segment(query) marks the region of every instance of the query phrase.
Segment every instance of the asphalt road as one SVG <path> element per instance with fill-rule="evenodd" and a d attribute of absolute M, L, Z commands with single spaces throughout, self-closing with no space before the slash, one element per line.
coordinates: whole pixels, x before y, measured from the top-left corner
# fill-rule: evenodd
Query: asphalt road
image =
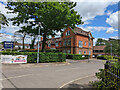
<path fill-rule="evenodd" d="M 103 68 L 105 61 L 99 60 L 90 60 L 90 62 L 87 62 L 87 60 L 81 61 L 71 61 L 70 59 L 69 63 L 50 63 L 46 64 L 46 63 L 36 65 L 32 64 L 24 64 L 6 65 L 2 65 L 2 80 L 0 80 L 1 81 L 4 88 L 61 88 L 68 84 L 69 83 L 75 80 L 89 77 L 94 76 L 97 71 L 101 68 Z"/>

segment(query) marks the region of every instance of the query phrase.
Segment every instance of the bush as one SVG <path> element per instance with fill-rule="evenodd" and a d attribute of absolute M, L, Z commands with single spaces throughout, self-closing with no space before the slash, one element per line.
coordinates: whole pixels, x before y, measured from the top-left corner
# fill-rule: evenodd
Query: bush
<path fill-rule="evenodd" d="M 77 60 L 88 59 L 88 55 L 84 55 L 85 57 L 82 57 L 83 55 L 77 54 L 68 54 L 67 52 L 66 57 L 66 59 L 70 59 Z"/>
<path fill-rule="evenodd" d="M 79 60 L 83 59 L 82 55 L 74 54 L 73 56 L 73 60 Z"/>
<path fill-rule="evenodd" d="M 73 55 L 75 54 L 68 54 L 67 52 L 66 57 L 66 59 L 73 59 Z"/>
<path fill-rule="evenodd" d="M 44 53 L 40 52 L 39 55 L 40 56 L 39 61 L 40 62 L 44 63 L 45 62 L 65 62 L 66 60 L 65 54 L 61 53 Z M 30 63 L 36 63 L 37 61 L 37 52 L 2 52 L 3 55 L 27 55 L 27 62 Z"/>

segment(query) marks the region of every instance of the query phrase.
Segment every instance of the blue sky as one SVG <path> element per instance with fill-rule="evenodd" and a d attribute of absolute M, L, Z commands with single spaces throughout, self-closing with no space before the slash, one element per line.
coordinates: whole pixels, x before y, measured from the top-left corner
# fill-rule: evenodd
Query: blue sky
<path fill-rule="evenodd" d="M 87 2 L 80 0 L 72 0 L 77 2 L 77 6 L 74 8 L 82 17 L 83 22 L 84 20 L 84 24 L 82 25 L 78 25 L 78 27 L 82 28 L 82 29 L 87 31 L 91 31 L 94 38 L 95 38 L 94 43 L 95 46 L 95 43 L 98 38 L 102 38 L 106 39 L 111 38 L 118 38 L 118 29 L 120 26 L 118 26 L 118 1 L 120 0 L 110 0 L 108 1 L 102 0 L 98 2 L 98 0 L 88 0 Z M 14 27 L 10 21 L 9 23 L 9 27 L 1 29 L 0 33 L 4 33 L 8 35 L 10 35 L 10 39 L 7 35 L 6 39 L 5 39 L 4 34 L 2 38 L 0 36 L 0 40 L 6 40 L 11 40 L 12 39 L 11 34 L 12 36 L 14 32 L 20 29 L 19 27 L 15 26 Z M 3 7 L 1 8 L 0 9 L 0 10 L 7 18 L 11 18 L 17 16 L 17 14 L 9 14 L 5 13 L 9 10 L 5 9 L 5 8 L 4 0 L 0 0 L 0 7 Z M 26 43 L 29 43 L 29 41 L 27 38 Z M 59 31 L 58 36 L 60 33 Z M 4 3 L 2 3 L 3 1 Z"/>
<path fill-rule="evenodd" d="M 111 27 L 111 24 L 110 26 L 107 22 L 106 24 L 106 19 L 110 17 L 109 16 L 105 14 L 106 15 L 103 15 L 99 16 L 99 15 L 94 18 L 93 20 L 89 20 L 90 24 L 83 25 L 85 26 L 83 27 L 91 26 L 92 27 L 96 27 L 94 26 L 99 27 Z M 93 31 L 92 33 L 95 38 L 108 38 L 112 37 L 117 36 L 118 32 L 117 31 L 112 33 L 107 34 L 106 31 L 101 31 L 103 30 L 96 32 Z M 105 13 L 107 13 L 107 11 L 112 11 L 112 13 L 116 13 L 114 12 L 118 11 L 118 3 L 117 3 L 113 5 L 110 5 L 106 8 Z M 82 26 L 81 24 L 80 26 Z"/>

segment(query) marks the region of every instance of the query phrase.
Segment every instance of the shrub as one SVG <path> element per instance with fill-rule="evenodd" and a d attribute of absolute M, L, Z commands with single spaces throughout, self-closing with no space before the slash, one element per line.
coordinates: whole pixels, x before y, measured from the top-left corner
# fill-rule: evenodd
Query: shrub
<path fill-rule="evenodd" d="M 66 60 L 65 54 L 61 53 L 44 53 L 40 52 L 39 55 L 40 56 L 39 61 L 40 62 L 44 63 L 45 62 L 65 62 Z M 27 55 L 27 62 L 30 63 L 36 63 L 37 61 L 37 52 L 2 52 L 3 55 Z"/>
<path fill-rule="evenodd" d="M 79 60 L 83 59 L 82 56 L 83 55 L 75 54 L 73 56 L 73 60 Z"/>

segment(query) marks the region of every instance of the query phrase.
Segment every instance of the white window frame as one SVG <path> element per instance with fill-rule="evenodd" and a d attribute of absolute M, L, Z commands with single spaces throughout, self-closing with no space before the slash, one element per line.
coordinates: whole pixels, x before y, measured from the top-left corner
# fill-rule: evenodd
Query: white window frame
<path fill-rule="evenodd" d="M 78 45 L 79 43 L 79 48 L 82 48 L 83 46 L 83 41 L 78 40 L 80 41 L 79 42 Z"/>
<path fill-rule="evenodd" d="M 51 45 L 52 44 L 48 43 L 48 47 L 51 47 Z"/>
<path fill-rule="evenodd" d="M 67 53 L 71 53 L 71 50 L 67 50 Z"/>
<path fill-rule="evenodd" d="M 80 49 L 79 52 L 80 56 L 82 53 L 82 51 Z"/>
<path fill-rule="evenodd" d="M 86 47 L 86 40 L 84 44 Z"/>
<path fill-rule="evenodd" d="M 68 46 L 71 46 L 71 40 L 68 40 Z"/>
<path fill-rule="evenodd" d="M 66 44 L 66 40 L 64 40 L 63 45 L 64 46 L 66 46 L 67 42 Z"/>
<path fill-rule="evenodd" d="M 66 34 L 66 36 L 70 35 L 70 31 L 67 31 Z"/>
<path fill-rule="evenodd" d="M 91 42 L 89 42 L 89 48 L 91 46 Z"/>
<path fill-rule="evenodd" d="M 55 43 L 55 46 L 58 47 L 60 45 L 57 43 Z"/>
<path fill-rule="evenodd" d="M 91 55 L 91 51 L 89 51 L 89 55 Z"/>

